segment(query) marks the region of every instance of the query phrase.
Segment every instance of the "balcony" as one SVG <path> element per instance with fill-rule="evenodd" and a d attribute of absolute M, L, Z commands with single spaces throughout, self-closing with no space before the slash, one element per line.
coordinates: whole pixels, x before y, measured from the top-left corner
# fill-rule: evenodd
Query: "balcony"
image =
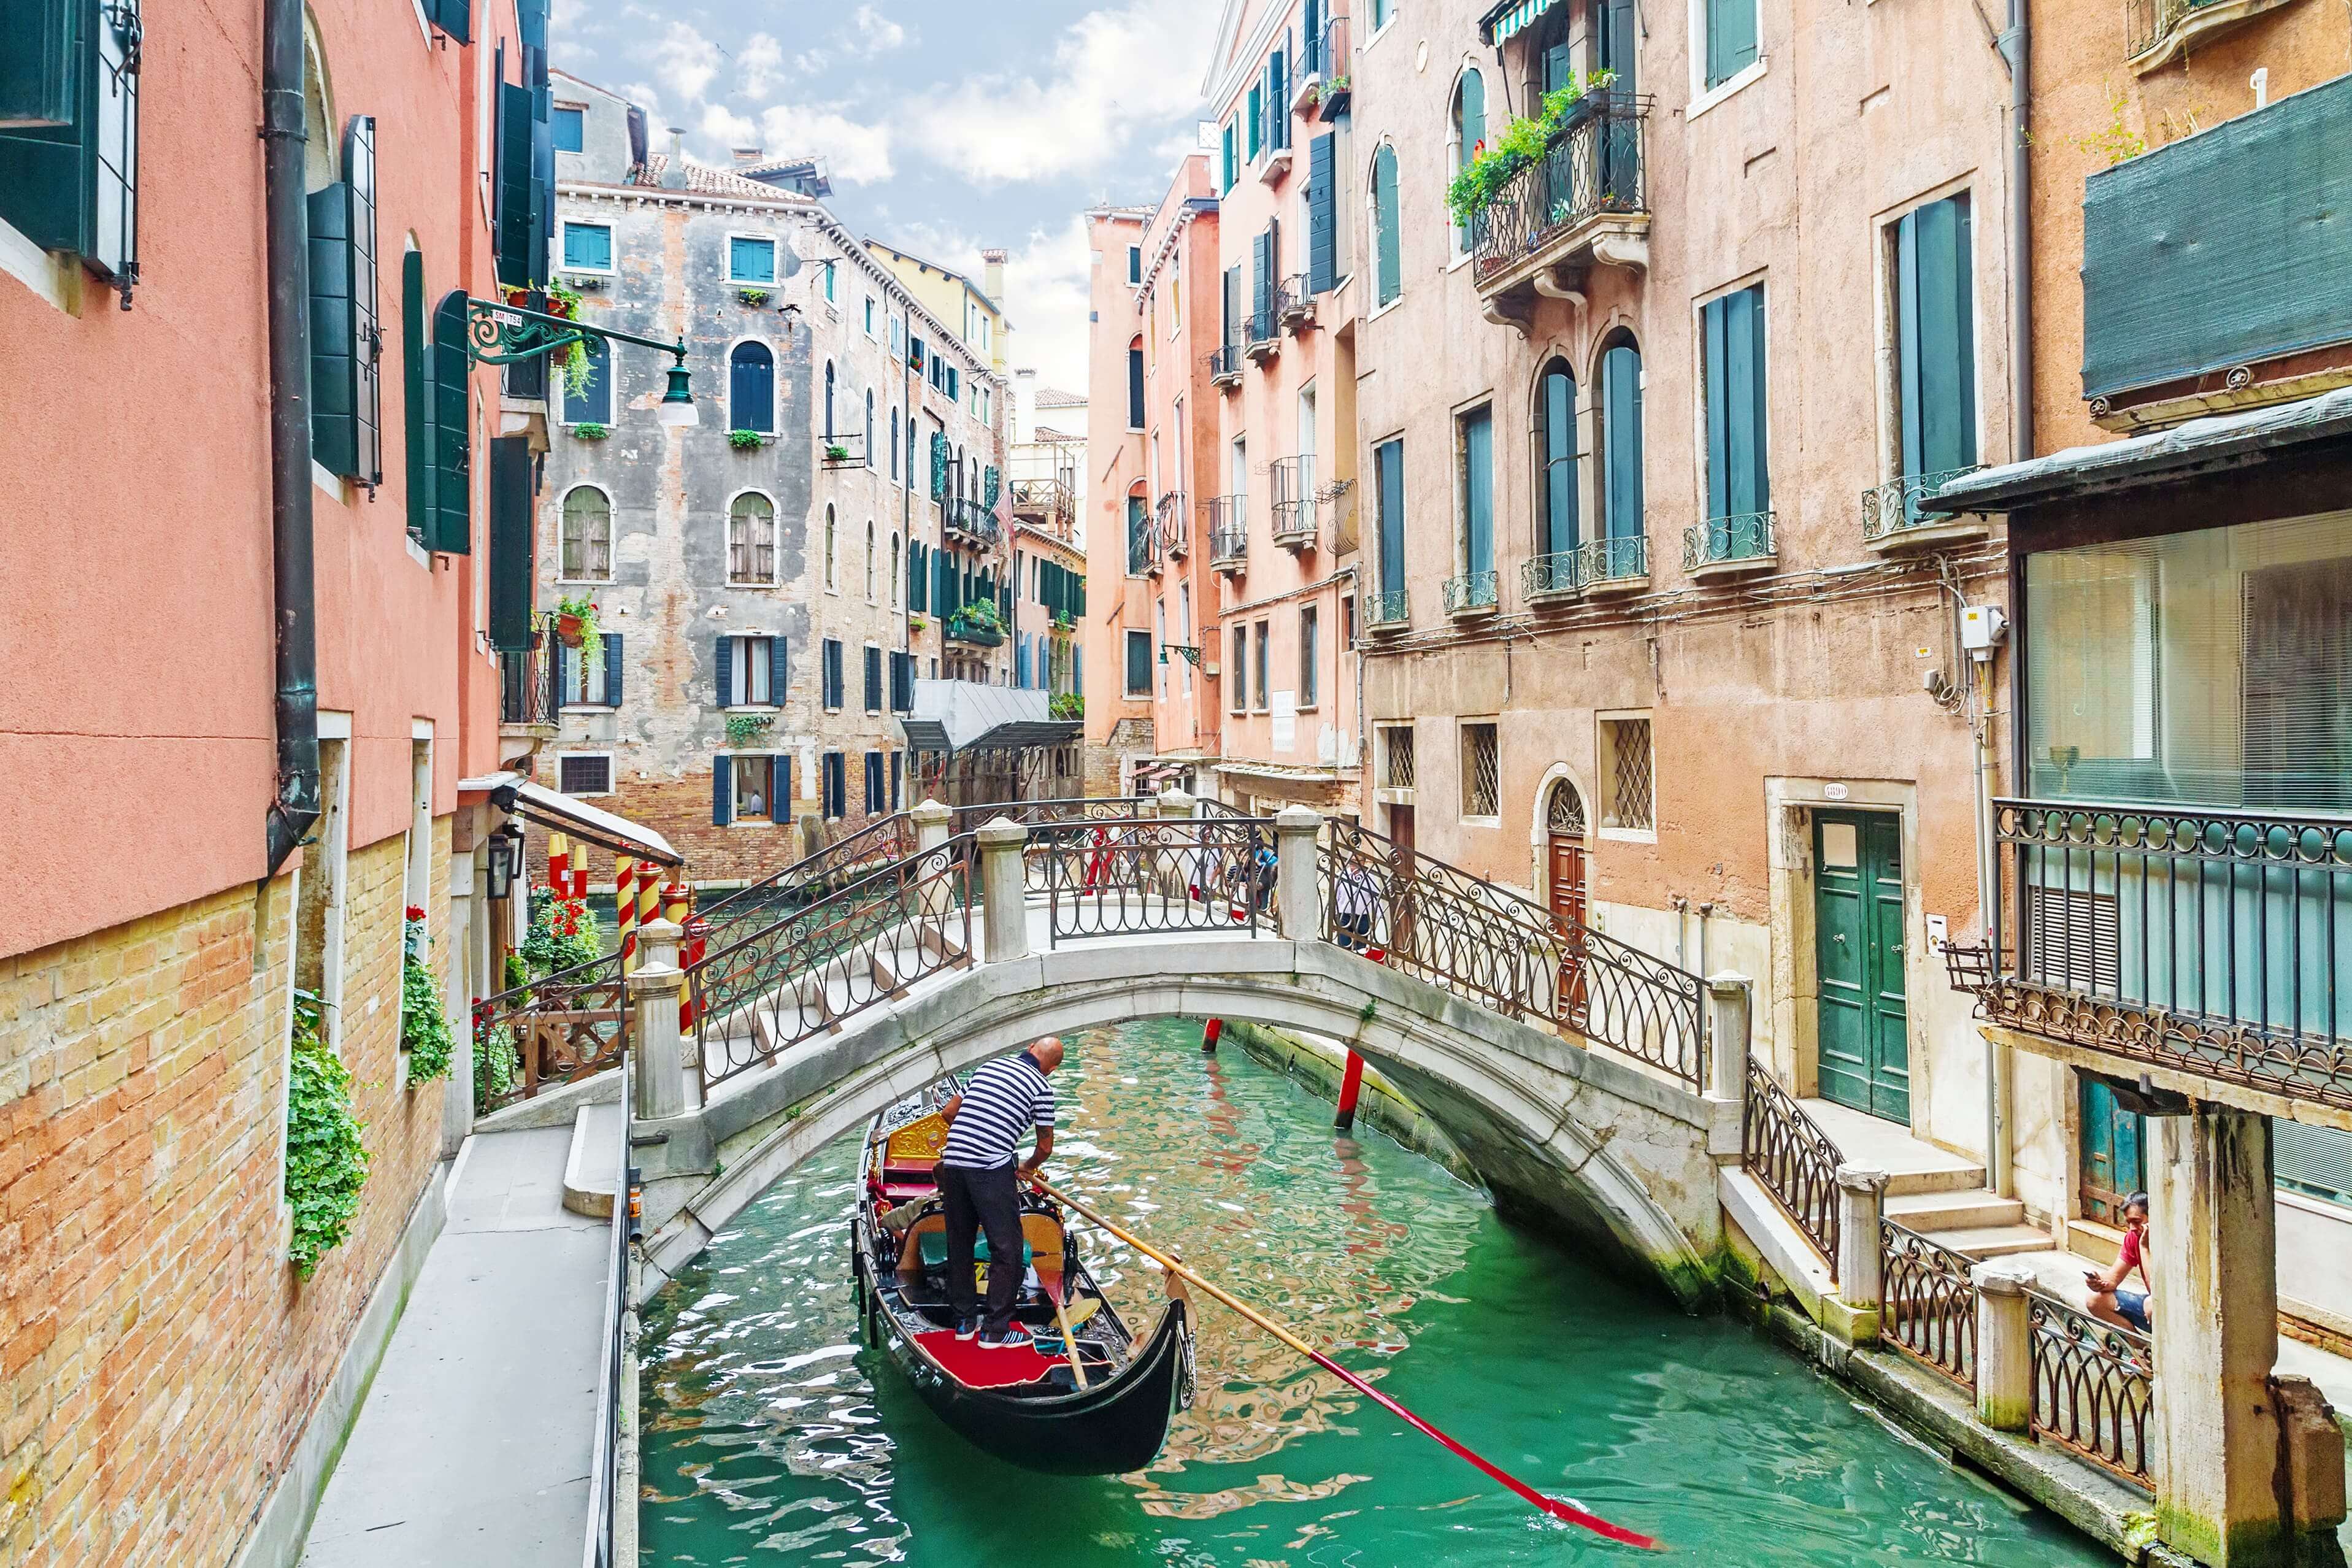
<path fill-rule="evenodd" d="M 1295 332 L 1302 332 L 1314 325 L 1316 318 L 1316 300 L 1307 272 L 1300 272 L 1284 279 L 1276 289 L 1275 310 L 1280 324 Z"/>
<path fill-rule="evenodd" d="M 1311 549 L 1317 544 L 1318 521 L 1315 455 L 1306 454 L 1276 460 L 1269 470 L 1272 488 L 1272 541 L 1278 546 L 1295 551 Z"/>
<path fill-rule="evenodd" d="M 1210 540 L 1212 567 L 1222 574 L 1235 574 L 1245 569 L 1248 540 L 1246 495 L 1239 494 L 1213 498 L 1203 503 L 1202 509 Z"/>
<path fill-rule="evenodd" d="M 1464 574 L 1446 579 L 1443 585 L 1443 602 L 1445 614 L 1457 620 L 1479 619 L 1495 615 L 1499 605 L 1499 574 L 1493 570 Z"/>
<path fill-rule="evenodd" d="M 1649 218 L 1644 150 L 1649 99 L 1601 90 L 1588 95 L 1572 109 L 1540 156 L 1508 180 L 1492 203 L 1471 220 L 1473 279 L 1490 319 L 1517 324 L 1532 313 L 1534 294 L 1560 300 L 1580 292 L 1581 275 L 1596 263 L 1646 270 Z"/>
<path fill-rule="evenodd" d="M 500 732 L 506 738 L 552 739 L 557 731 L 561 704 L 555 687 L 557 662 L 551 651 L 551 640 L 546 626 L 547 617 L 538 617 L 531 648 L 502 651 L 499 656 L 501 675 Z"/>
<path fill-rule="evenodd" d="M 1013 514 L 1019 521 L 1060 538 L 1068 539 L 1075 531 L 1076 501 L 1071 487 L 1059 477 L 1046 479 L 1013 479 L 1008 487 Z"/>
<path fill-rule="evenodd" d="M 1276 356 L 1280 349 L 1280 331 L 1279 320 L 1273 301 L 1269 301 L 1266 309 L 1252 312 L 1247 321 L 1248 336 L 1244 351 L 1253 362 L 1264 364 Z"/>
<path fill-rule="evenodd" d="M 992 601 L 975 600 L 960 607 L 950 615 L 945 624 L 945 636 L 950 640 L 984 647 L 1001 647 L 1006 638 L 1003 623 Z"/>
<path fill-rule="evenodd" d="M 1316 493 L 1316 502 L 1318 520 L 1328 517 L 1331 523 L 1331 547 L 1335 554 L 1343 555 L 1354 552 L 1359 547 L 1358 519 L 1354 497 L 1355 480 L 1339 478 L 1325 483 Z"/>
<path fill-rule="evenodd" d="M 1937 506 L 1935 493 L 1948 482 L 1978 470 L 1980 464 L 1918 475 L 1899 476 L 1862 493 L 1862 524 L 1865 546 L 1881 554 L 1916 549 L 1929 549 L 1983 538 L 1990 525 L 1981 513 L 1951 513 Z"/>
<path fill-rule="evenodd" d="M 1952 984 L 1978 994 L 1979 1015 L 2021 1037 L 2128 1064 L 2125 1072 L 2167 1068 L 2187 1085 L 2208 1079 L 2270 1097 L 2352 1111 L 2352 817 L 2006 797 L 1994 802 L 1998 870 L 1990 941 L 1948 951 Z"/>
<path fill-rule="evenodd" d="M 1243 377 L 1243 348 L 1239 343 L 1228 343 L 1213 351 L 1206 356 L 1212 385 L 1223 388 L 1232 388 L 1240 386 Z"/>
<path fill-rule="evenodd" d="M 1559 607 L 1575 602 L 1581 595 L 1583 584 L 1581 571 L 1583 553 L 1579 548 L 1535 556 L 1521 564 L 1522 598 L 1532 608 Z"/>
<path fill-rule="evenodd" d="M 1767 510 L 1714 518 L 1685 529 L 1684 542 L 1684 571 L 1702 583 L 1741 575 L 1769 568 L 1776 561 L 1773 530 L 1774 513 Z"/>
<path fill-rule="evenodd" d="M 1318 38 L 1309 40 L 1315 70 L 1322 79 L 1315 85 L 1313 105 L 1316 114 L 1324 122 L 1333 121 L 1349 109 L 1351 92 L 1352 51 L 1349 15 L 1339 14 L 1327 17 Z"/>
<path fill-rule="evenodd" d="M 1408 630 L 1411 624 L 1408 590 L 1401 588 L 1368 595 L 1364 609 L 1366 629 L 1375 635 L 1394 635 Z"/>
<path fill-rule="evenodd" d="M 1577 552 L 1576 576 L 1583 594 L 1589 597 L 1628 595 L 1646 591 L 1650 584 L 1646 534 L 1595 540 L 1580 546 Z"/>
<path fill-rule="evenodd" d="M 2126 0 L 2126 62 L 2136 74 L 2146 75 L 2242 26 L 2263 14 L 2289 4 L 2292 0 Z"/>
<path fill-rule="evenodd" d="M 822 467 L 827 469 L 856 468 L 867 466 L 864 434 L 860 431 L 819 437 L 819 451 Z"/>
<path fill-rule="evenodd" d="M 1190 521 L 1184 493 L 1171 490 L 1160 495 L 1155 510 L 1154 526 L 1158 548 L 1169 560 L 1182 560 L 1189 552 Z"/>
<path fill-rule="evenodd" d="M 961 542 L 982 549 L 993 549 L 1001 540 L 1002 526 L 993 510 L 974 498 L 950 496 L 942 502 L 942 528 L 950 542 Z"/>

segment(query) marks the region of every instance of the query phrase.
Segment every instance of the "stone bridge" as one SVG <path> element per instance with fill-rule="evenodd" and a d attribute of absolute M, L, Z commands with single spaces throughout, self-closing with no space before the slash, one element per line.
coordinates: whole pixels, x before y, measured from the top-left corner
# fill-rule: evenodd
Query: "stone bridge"
<path fill-rule="evenodd" d="M 679 969 L 676 926 L 646 928 L 647 963 L 629 980 L 637 1047 L 632 1117 L 649 1295 L 793 1165 L 914 1090 L 1045 1034 L 1162 1016 L 1223 1017 L 1336 1039 L 1373 1065 L 1439 1124 L 1508 1208 L 1600 1246 L 1696 1308 L 1710 1296 L 1722 1239 L 1717 1163 L 1739 1150 L 1739 1097 L 1705 1081 L 1706 1016 L 1742 1037 L 1715 1051 L 1717 1071 L 1745 1071 L 1745 986 L 1706 998 L 1690 975 L 1625 971 L 1595 934 L 1564 931 L 1535 907 L 1444 882 L 1434 861 L 1397 871 L 1378 851 L 1353 864 L 1316 813 L 1031 829 L 1008 820 L 950 837 L 945 807 L 919 807 L 919 851 Z M 1660 1019 L 1684 1016 L 1643 988 L 1664 984 L 1689 1003 L 1684 1039 Z M 1369 907 L 1378 915 L 1362 937 L 1341 918 Z"/>

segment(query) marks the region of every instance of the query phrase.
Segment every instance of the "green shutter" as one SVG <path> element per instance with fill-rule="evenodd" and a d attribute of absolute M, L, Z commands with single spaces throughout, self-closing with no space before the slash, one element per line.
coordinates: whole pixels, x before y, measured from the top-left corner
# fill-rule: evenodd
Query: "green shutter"
<path fill-rule="evenodd" d="M 79 78 L 76 48 L 77 17 L 82 0 L 0 0 L 0 34 L 13 38 L 11 48 L 0 52 L 0 128 L 14 130 L 66 128 L 73 125 Z"/>
<path fill-rule="evenodd" d="M 429 421 L 432 425 L 433 505 L 424 544 L 436 552 L 467 553 L 470 550 L 469 418 L 470 407 L 467 298 L 462 289 L 453 289 L 445 295 L 435 311 L 431 360 Z"/>
<path fill-rule="evenodd" d="M 405 510 L 408 532 L 422 545 L 432 532 L 433 483 L 430 358 L 421 251 L 408 250 L 402 258 L 402 314 Z"/>
<path fill-rule="evenodd" d="M 471 43 L 471 0 L 428 0 L 427 14 L 433 26 L 462 45 Z"/>
<path fill-rule="evenodd" d="M 353 193 L 349 184 L 337 181 L 307 196 L 310 416 L 314 460 L 332 474 L 355 478 L 358 466 L 356 408 L 358 399 L 357 338 L 353 318 Z"/>
<path fill-rule="evenodd" d="M 490 442 L 488 630 L 493 647 L 519 652 L 530 647 L 533 602 L 534 461 L 527 437 L 505 437 Z M 606 643 L 607 652 L 617 650 L 617 637 Z M 617 684 L 610 688 L 617 700 Z"/>
<path fill-rule="evenodd" d="M 998 504 L 1001 491 L 1001 478 L 999 469 L 991 464 L 983 468 L 982 503 L 985 509 L 992 511 Z"/>
<path fill-rule="evenodd" d="M 1770 508 L 1765 401 L 1764 323 L 1763 293 L 1759 285 L 1708 303 L 1702 311 L 1706 405 L 1708 517 L 1720 518 L 1764 511 Z"/>
<path fill-rule="evenodd" d="M 1376 304 L 1385 305 L 1401 294 L 1401 261 L 1399 230 L 1397 165 L 1393 148 L 1384 144 L 1375 153 L 1373 171 L 1376 259 Z"/>
<path fill-rule="evenodd" d="M 70 252 L 128 293 L 137 279 L 136 203 L 139 80 L 132 47 L 141 25 L 136 0 L 102 6 L 94 0 L 0 0 L 0 34 L 22 72 L 17 89 L 29 112 L 0 135 L 0 216 L 43 249 Z M 62 109 L 69 116 L 60 123 L 29 123 L 37 115 Z"/>
<path fill-rule="evenodd" d="M 497 94 L 495 221 L 497 277 L 504 286 L 520 288 L 541 282 L 544 261 L 530 254 L 533 223 L 533 138 L 535 108 L 532 89 L 501 81 Z"/>
<path fill-rule="evenodd" d="M 1706 0 L 1706 87 L 1717 87 L 1754 62 L 1758 56 L 1759 0 Z"/>
<path fill-rule="evenodd" d="M 1223 127 L 1222 141 L 1222 182 L 1220 194 L 1229 193 L 1236 183 L 1238 175 L 1237 125 L 1230 120 Z"/>
<path fill-rule="evenodd" d="M 1328 133 L 1315 137 L 1310 143 L 1308 163 L 1307 219 L 1308 280 L 1310 291 L 1319 295 L 1337 288 L 1336 135 Z"/>
<path fill-rule="evenodd" d="M 1462 429 L 1462 459 L 1464 466 L 1465 552 L 1466 571 L 1475 574 L 1495 571 L 1494 526 L 1493 426 L 1490 409 L 1482 409 L 1464 420 Z"/>
<path fill-rule="evenodd" d="M 1384 595 L 1399 594 L 1407 588 L 1404 557 L 1405 499 L 1402 438 L 1382 443 L 1374 450 L 1380 512 L 1378 517 L 1380 572 L 1378 590 Z"/>
<path fill-rule="evenodd" d="M 1251 86 L 1248 97 L 1247 153 L 1249 160 L 1255 163 L 1262 151 L 1265 119 L 1265 84 L 1262 77 Z"/>
<path fill-rule="evenodd" d="M 1971 466 L 1977 461 L 1971 284 L 1971 221 L 1966 195 L 1931 204 L 1906 216 L 1897 224 L 1899 389 L 1904 474 L 1923 475 Z"/>
<path fill-rule="evenodd" d="M 1603 479 L 1604 482 L 1602 536 L 1611 539 L 1640 537 L 1645 533 L 1643 512 L 1641 363 L 1638 351 L 1625 342 L 1605 353 L 1602 366 Z"/>

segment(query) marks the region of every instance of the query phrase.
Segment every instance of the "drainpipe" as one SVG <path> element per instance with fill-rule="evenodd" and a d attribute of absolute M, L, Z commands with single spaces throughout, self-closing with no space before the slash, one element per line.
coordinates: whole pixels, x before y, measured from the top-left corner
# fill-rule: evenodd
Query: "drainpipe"
<path fill-rule="evenodd" d="M 276 695 L 277 788 L 267 819 L 268 871 L 273 876 L 320 818 L 320 748 L 317 720 L 316 640 L 308 331 L 307 215 L 305 204 L 302 0 L 266 0 L 261 137 L 265 153 L 265 220 Z"/>
<path fill-rule="evenodd" d="M 2036 455 L 2033 410 L 2032 256 L 2031 216 L 2031 51 L 2027 0 L 2009 0 L 2008 27 L 1999 39 L 2011 86 L 2011 139 L 2009 184 L 2012 413 L 2015 444 L 2012 460 L 2023 461 Z"/>

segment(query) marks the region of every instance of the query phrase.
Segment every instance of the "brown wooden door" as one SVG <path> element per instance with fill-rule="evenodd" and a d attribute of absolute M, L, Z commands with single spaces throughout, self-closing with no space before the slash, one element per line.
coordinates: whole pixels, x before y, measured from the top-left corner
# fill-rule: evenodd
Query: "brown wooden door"
<path fill-rule="evenodd" d="M 1581 936 L 1586 928 L 1587 906 L 1586 848 L 1581 837 L 1553 831 L 1549 837 L 1549 875 L 1548 879 L 1549 907 L 1568 935 L 1563 946 L 1559 987 L 1566 1021 L 1581 1031 L 1586 1022 L 1588 995 Z"/>
<path fill-rule="evenodd" d="M 1397 956 L 1410 955 L 1413 950 L 1414 807 L 1401 805 L 1389 807 L 1390 837 L 1393 846 L 1393 863 L 1391 879 L 1392 906 L 1391 912 L 1389 946 Z"/>

